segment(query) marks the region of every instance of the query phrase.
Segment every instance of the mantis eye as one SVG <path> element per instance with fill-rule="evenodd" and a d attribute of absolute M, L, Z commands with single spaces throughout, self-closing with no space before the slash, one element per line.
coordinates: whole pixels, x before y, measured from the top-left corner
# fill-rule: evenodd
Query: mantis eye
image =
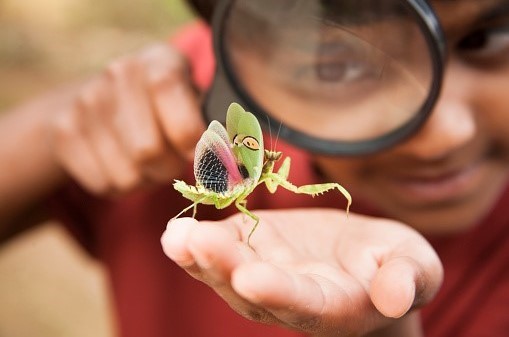
<path fill-rule="evenodd" d="M 260 149 L 260 145 L 258 141 L 258 140 L 253 137 L 249 136 L 248 136 L 244 138 L 242 142 L 246 147 L 252 150 L 258 150 Z"/>

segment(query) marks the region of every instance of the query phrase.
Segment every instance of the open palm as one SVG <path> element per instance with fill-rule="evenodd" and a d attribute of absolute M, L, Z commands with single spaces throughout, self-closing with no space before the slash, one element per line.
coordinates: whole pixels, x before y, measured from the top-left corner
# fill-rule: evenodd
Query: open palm
<path fill-rule="evenodd" d="M 167 255 L 194 277 L 208 284 L 234 309 L 243 316 L 265 323 L 282 325 L 317 336 L 333 336 L 362 335 L 399 322 L 394 319 L 402 316 L 412 308 L 427 303 L 439 288 L 442 278 L 442 268 L 438 258 L 428 243 L 417 233 L 408 227 L 393 221 L 371 218 L 352 214 L 347 218 L 343 212 L 324 209 L 300 209 L 296 210 L 276 210 L 255 212 L 261 219 L 259 227 L 251 239 L 251 248 L 245 244 L 250 225 L 239 215 L 217 222 L 200 222 L 187 218 L 170 221 L 162 239 L 163 248 Z"/>

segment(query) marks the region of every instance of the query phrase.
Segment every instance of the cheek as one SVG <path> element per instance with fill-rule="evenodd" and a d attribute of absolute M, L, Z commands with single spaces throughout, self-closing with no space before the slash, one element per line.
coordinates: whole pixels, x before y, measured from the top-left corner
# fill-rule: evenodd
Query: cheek
<path fill-rule="evenodd" d="M 486 137 L 491 138 L 497 142 L 509 157 L 509 73 L 506 72 L 501 75 L 486 75 L 482 77 L 472 99 L 475 109 L 479 127 Z"/>

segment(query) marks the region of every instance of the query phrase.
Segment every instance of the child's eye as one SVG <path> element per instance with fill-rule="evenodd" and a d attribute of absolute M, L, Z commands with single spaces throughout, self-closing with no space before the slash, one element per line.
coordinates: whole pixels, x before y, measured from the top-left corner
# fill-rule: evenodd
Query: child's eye
<path fill-rule="evenodd" d="M 317 61 L 312 65 L 300 67 L 296 73 L 300 81 L 305 80 L 309 82 L 313 82 L 313 85 L 326 84 L 324 83 L 340 85 L 353 85 L 353 82 L 363 80 L 368 74 L 368 66 L 359 62 L 345 62 L 341 60 L 330 60 L 326 61 Z"/>
<path fill-rule="evenodd" d="M 358 80 L 364 76 L 362 75 L 366 75 L 366 67 L 360 62 L 353 62 L 349 64 L 340 62 L 318 62 L 315 66 L 316 77 L 321 81 L 326 82 L 340 82 L 347 83 L 352 82 Z"/>
<path fill-rule="evenodd" d="M 478 61 L 484 61 L 509 60 L 509 26 L 497 28 L 478 30 L 468 35 L 458 43 L 458 49 L 467 60 Z"/>

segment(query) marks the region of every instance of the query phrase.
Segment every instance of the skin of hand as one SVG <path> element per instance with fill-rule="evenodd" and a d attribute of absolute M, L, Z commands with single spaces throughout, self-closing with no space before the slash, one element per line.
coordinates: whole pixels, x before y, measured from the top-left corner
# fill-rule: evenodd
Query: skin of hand
<path fill-rule="evenodd" d="M 186 160 L 192 160 L 194 147 L 205 127 L 200 111 L 200 105 L 197 92 L 192 84 L 187 62 L 177 51 L 167 44 L 161 44 L 115 61 L 101 74 L 89 80 L 70 103 L 53 116 L 49 124 L 49 134 L 51 142 L 51 150 L 59 165 L 73 178 L 90 192 L 96 194 L 117 194 L 132 190 L 147 183 L 168 182 L 180 174 Z"/>
<path fill-rule="evenodd" d="M 186 161 L 192 160 L 194 147 L 205 128 L 200 109 L 199 95 L 191 80 L 189 67 L 186 59 L 176 50 L 167 44 L 152 46 L 122 58 L 107 66 L 104 71 L 86 80 L 57 89 L 0 114 L 0 133 L 3 137 L 0 146 L 0 240 L 7 238 L 25 226 L 38 223 L 41 212 L 38 206 L 56 189 L 71 178 L 91 193 L 98 195 L 121 194 L 151 183 L 167 183 L 180 175 Z M 25 214 L 30 214 L 35 220 L 25 219 Z"/>
<path fill-rule="evenodd" d="M 443 278 L 442 266 L 435 252 L 423 237 L 409 227 L 391 220 L 377 219 L 351 214 L 347 218 L 344 212 L 326 209 L 257 211 L 261 219 L 260 225 L 251 240 L 252 250 L 244 243 L 251 227 L 240 214 L 218 222 L 199 221 L 189 218 L 171 220 L 161 240 L 165 254 L 194 277 L 210 286 L 238 313 L 250 319 L 264 323 L 281 325 L 320 337 L 333 336 L 383 335 L 383 331 L 389 331 L 392 336 L 419 336 L 418 324 L 407 321 L 418 319 L 408 312 L 429 302 L 438 290 Z"/>

